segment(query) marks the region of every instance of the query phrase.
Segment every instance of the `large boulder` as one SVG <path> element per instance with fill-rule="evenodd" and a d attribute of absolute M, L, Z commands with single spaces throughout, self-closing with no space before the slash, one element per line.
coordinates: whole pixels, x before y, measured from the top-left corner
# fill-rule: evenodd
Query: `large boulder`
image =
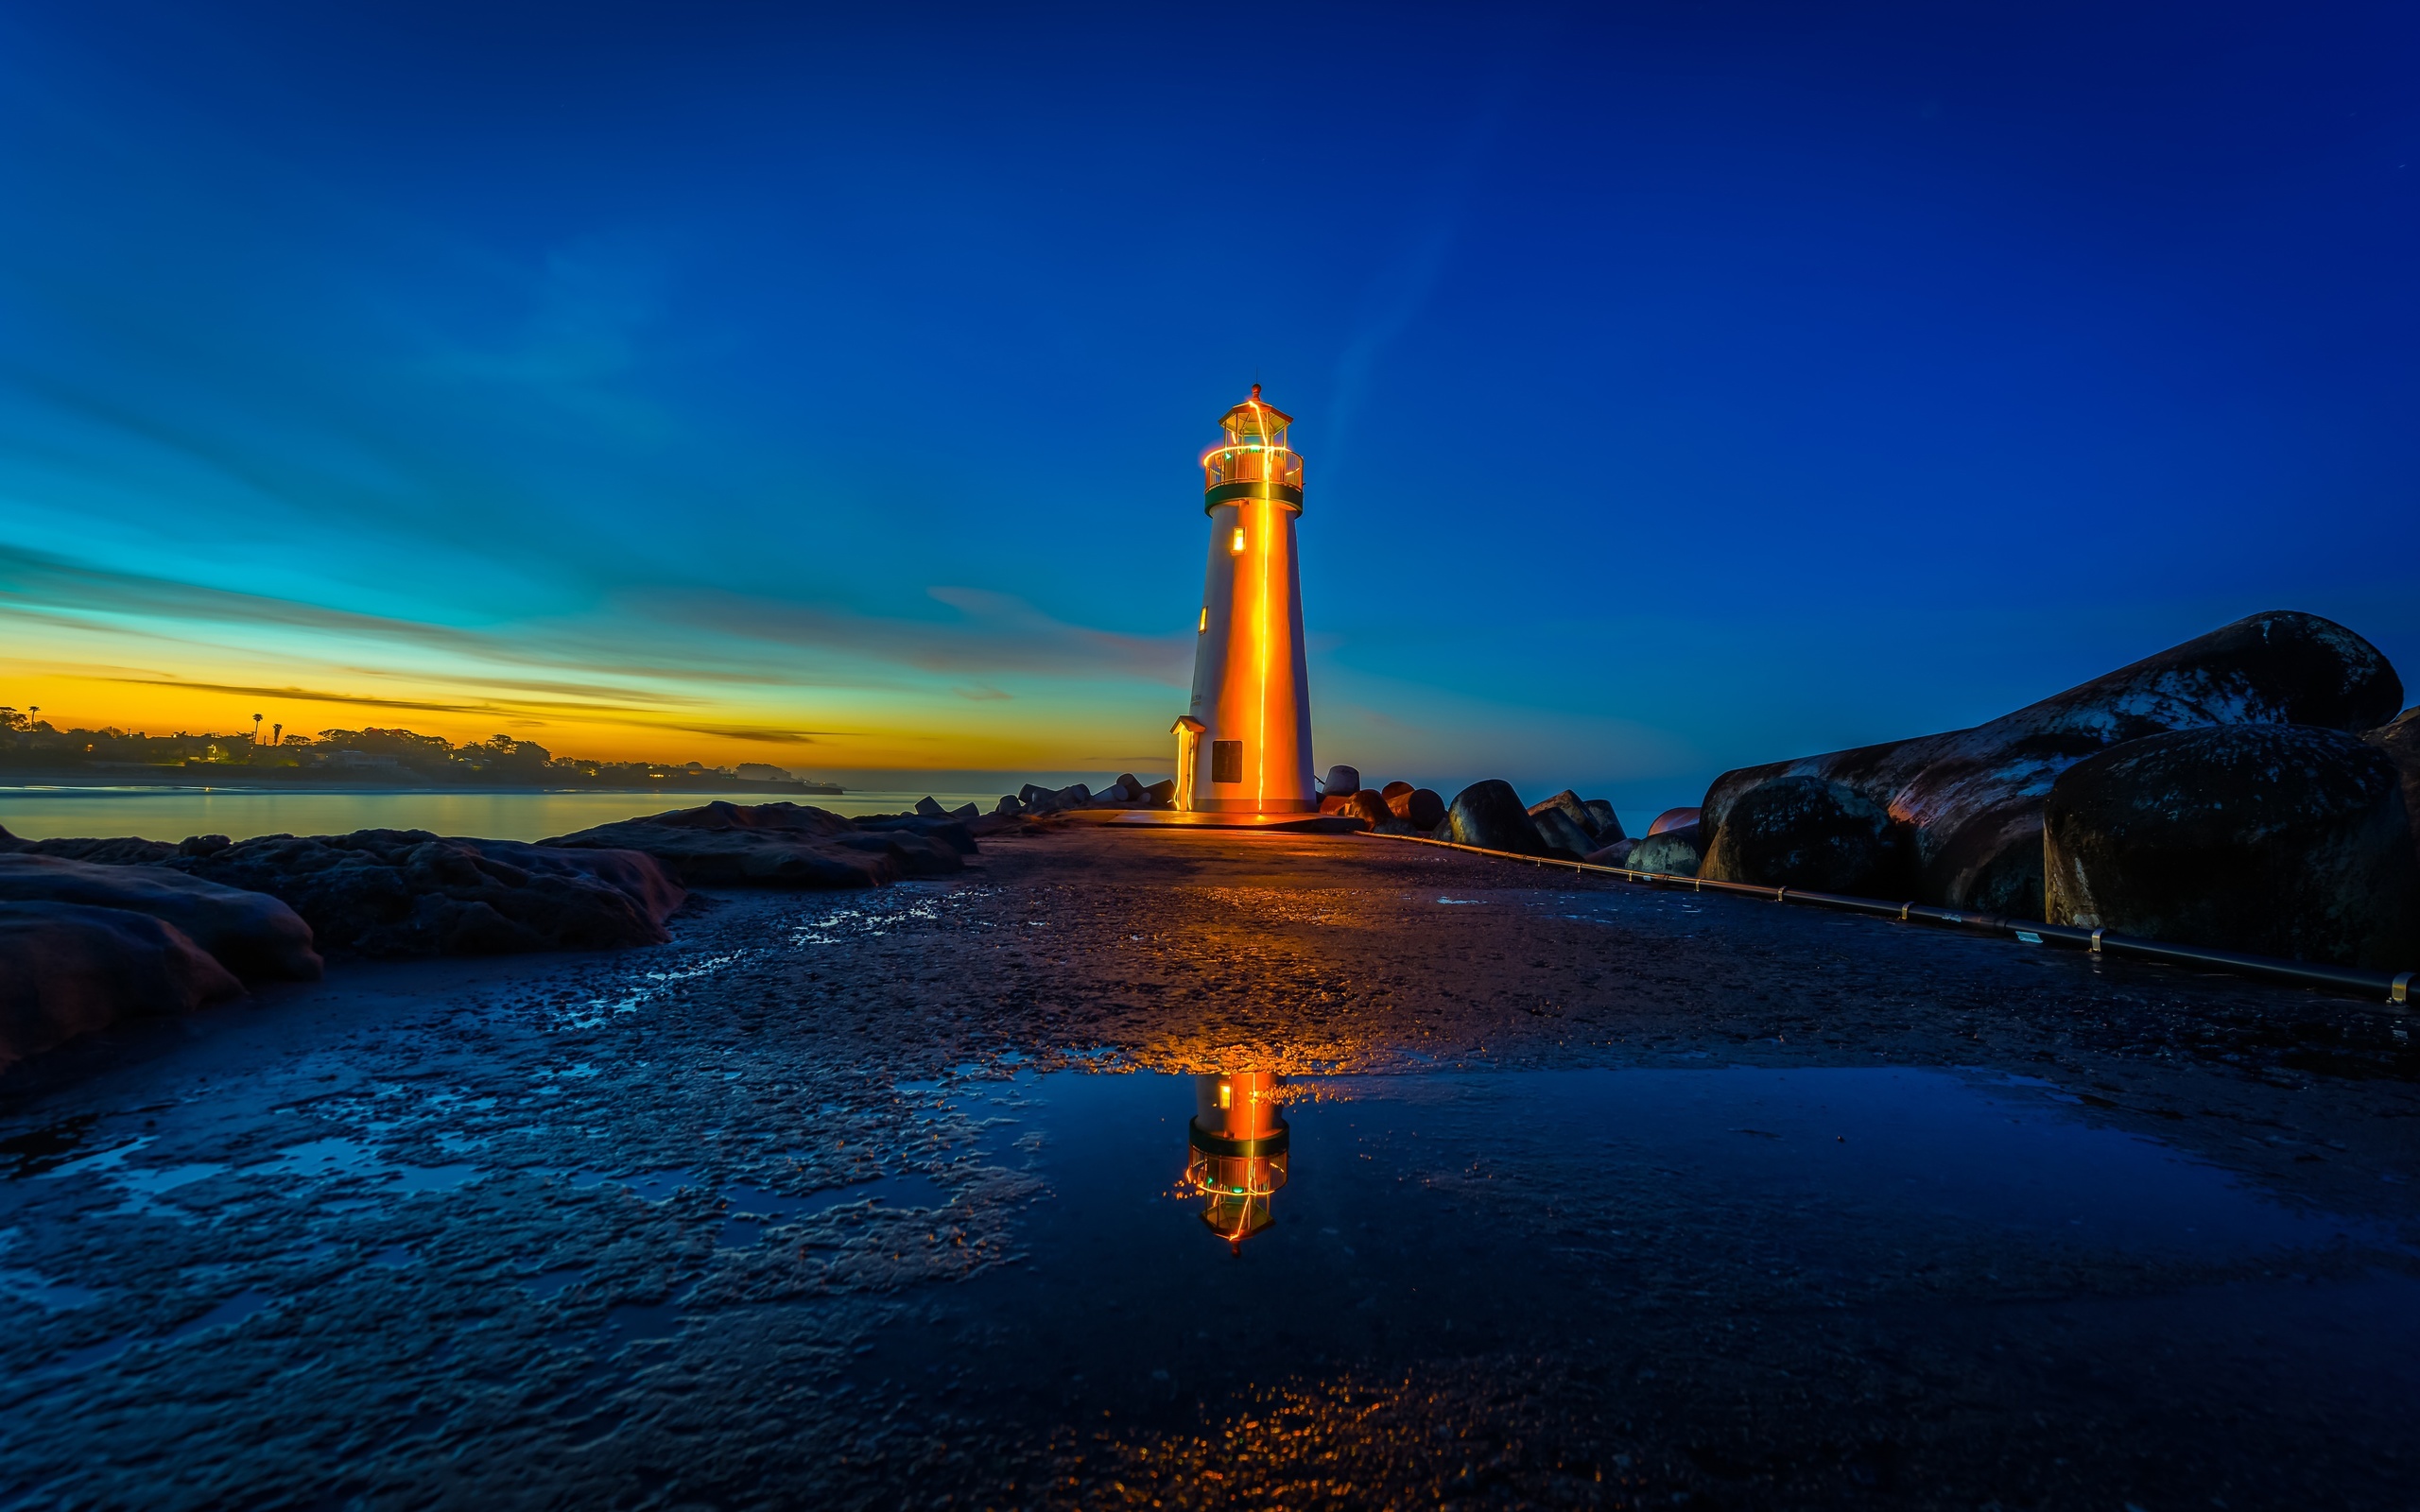
<path fill-rule="evenodd" d="M 1671 831 L 1686 828 L 1695 828 L 1700 825 L 1703 812 L 1699 806 L 1670 808 L 1659 814 L 1648 828 L 1647 835 L 1651 837 Z"/>
<path fill-rule="evenodd" d="M 879 886 L 905 876 L 939 876 L 960 870 L 976 844 L 963 820 L 906 815 L 854 821 L 820 809 L 788 802 L 748 805 L 718 802 L 602 825 L 541 843 L 562 849 L 616 849 L 639 851 L 665 864 L 685 884 L 816 888 Z"/>
<path fill-rule="evenodd" d="M 1887 811 L 1911 832 L 1914 898 L 1946 905 L 2036 917 L 2042 904 L 2041 804 L 2061 773 L 2085 758 L 2118 744 L 2174 730 L 2224 725 L 2304 725 L 2358 732 L 2380 724 L 2401 708 L 2402 685 L 2382 655 L 2354 632 L 2316 616 L 2290 610 L 2254 615 L 1973 729 L 1734 770 L 1719 777 L 1705 795 L 1702 822 L 1709 835 L 1720 831 L 1732 806 L 1760 784 L 1780 777 L 1810 777 L 1852 790 Z"/>
<path fill-rule="evenodd" d="M 1507 782 L 1486 779 L 1462 789 L 1447 807 L 1439 836 L 1459 844 L 1528 855 L 1546 854 L 1547 847 L 1515 791 Z"/>
<path fill-rule="evenodd" d="M 2415 707 L 2383 727 L 2369 731 L 2363 739 L 2387 752 L 2398 768 L 2405 807 L 2411 823 L 2415 846 L 2420 846 L 2420 707 Z"/>
<path fill-rule="evenodd" d="M 223 965 L 172 924 L 149 914 L 75 902 L 0 902 L 0 1068 L 124 1019 L 179 1013 L 240 995 L 244 988 Z"/>
<path fill-rule="evenodd" d="M 2046 806 L 2046 864 L 2049 920 L 2160 939 L 2296 959 L 2400 971 L 2420 968 L 2420 870 L 2396 765 L 2385 750 L 2342 731 L 2289 726 L 2233 726 L 2170 732 L 2119 745 L 2073 765 L 2054 783 Z"/>
<path fill-rule="evenodd" d="M 1446 806 L 1441 795 L 1427 788 L 1406 788 L 1403 792 L 1388 794 L 1389 808 L 1397 817 L 1424 834 L 1434 832 L 1445 819 Z"/>
<path fill-rule="evenodd" d="M 1027 811 L 1037 814 L 1050 814 L 1091 806 L 1092 795 L 1086 784 L 1079 782 L 1058 790 L 1044 789 L 1031 784 L 1024 784 L 1017 796 Z"/>
<path fill-rule="evenodd" d="M 111 865 L 19 851 L 0 856 L 0 902 L 73 903 L 149 915 L 176 927 L 182 935 L 239 976 L 316 981 L 324 971 L 310 925 L 278 897 L 147 865 Z"/>
<path fill-rule="evenodd" d="M 140 837 L 20 839 L 0 826 L 0 852 L 40 855 L 110 865 L 144 865 L 176 856 L 207 854 L 231 843 L 225 835 L 192 836 L 178 844 Z"/>
<path fill-rule="evenodd" d="M 1392 823 L 1395 817 L 1379 790 L 1365 788 L 1352 795 L 1342 812 L 1366 822 L 1374 828 Z"/>
<path fill-rule="evenodd" d="M 1635 843 L 1629 851 L 1624 865 L 1634 870 L 1694 878 L 1699 873 L 1702 857 L 1699 827 L 1689 825 L 1652 833 Z"/>
<path fill-rule="evenodd" d="M 1601 848 L 1585 827 L 1564 809 L 1550 802 L 1530 806 L 1527 812 L 1533 828 L 1549 851 L 1562 853 L 1574 858 L 1582 857 Z"/>
<path fill-rule="evenodd" d="M 1331 766 L 1320 785 L 1322 795 L 1350 795 L 1360 790 L 1361 781 L 1358 769 L 1351 765 L 1339 764 Z"/>
<path fill-rule="evenodd" d="M 1783 777 L 1761 783 L 1732 803 L 1706 848 L 1697 873 L 1703 879 L 1863 896 L 1905 896 L 1904 837 L 1885 809 L 1850 788 L 1808 777 Z"/>
<path fill-rule="evenodd" d="M 1587 863 L 1599 866 L 1620 868 L 1629 866 L 1629 857 L 1640 842 L 1623 837 L 1589 853 L 1582 858 Z"/>
<path fill-rule="evenodd" d="M 660 942 L 667 937 L 661 922 L 685 896 L 678 881 L 645 854 L 592 849 L 562 849 L 506 841 L 445 838 L 421 831 L 366 830 L 343 835 L 302 837 L 281 835 L 246 840 L 208 856 L 173 859 L 163 867 L 281 899 L 307 921 L 322 948 L 379 956 L 491 954 L 560 949 L 598 949 Z"/>
<path fill-rule="evenodd" d="M 1528 809 L 1543 838 L 1551 846 L 1584 856 L 1624 837 L 1620 822 L 1607 800 L 1582 800 L 1573 790 L 1565 789 Z"/>

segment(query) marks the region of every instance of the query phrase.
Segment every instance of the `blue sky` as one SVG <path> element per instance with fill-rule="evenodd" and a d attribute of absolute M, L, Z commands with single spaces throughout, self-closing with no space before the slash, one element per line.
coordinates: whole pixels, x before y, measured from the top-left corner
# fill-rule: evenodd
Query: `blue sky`
<path fill-rule="evenodd" d="M 2260 608 L 2324 612 L 2420 668 L 2412 568 L 2420 540 L 2420 13 L 2404 7 L 1642 5 L 1582 9 L 819 10 L 761 6 L 130 5 L 102 2 L 0 12 L 0 700 L 86 722 L 234 728 L 262 707 L 295 730 L 394 723 L 467 737 L 504 730 L 578 753 L 769 760 L 812 772 L 1151 769 L 1184 695 L 1204 539 L 1193 457 L 1255 375 L 1290 413 L 1309 469 L 1302 537 L 1319 758 L 1447 787 L 1481 775 L 1614 794 L 1627 810 L 1689 801 L 1724 766 L 1971 723 Z"/>

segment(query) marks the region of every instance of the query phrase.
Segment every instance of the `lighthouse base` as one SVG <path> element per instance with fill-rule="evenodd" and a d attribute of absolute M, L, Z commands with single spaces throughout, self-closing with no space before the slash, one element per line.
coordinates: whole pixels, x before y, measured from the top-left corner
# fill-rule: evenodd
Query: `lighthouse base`
<path fill-rule="evenodd" d="M 1075 811 L 1074 818 L 1097 820 L 1112 827 L 1211 830 L 1250 830 L 1290 833 L 1346 833 L 1369 828 L 1364 820 L 1349 816 L 1308 813 L 1211 813 L 1170 810 L 1100 811 Z"/>

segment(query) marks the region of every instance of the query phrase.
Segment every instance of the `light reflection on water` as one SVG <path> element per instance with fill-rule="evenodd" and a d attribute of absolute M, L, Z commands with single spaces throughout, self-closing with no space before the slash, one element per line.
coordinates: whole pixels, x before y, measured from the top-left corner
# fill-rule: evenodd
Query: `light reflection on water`
<path fill-rule="evenodd" d="M 1069 1381 L 1147 1381 L 1189 1349 L 1190 1319 L 1249 1311 L 1311 1358 L 1414 1361 L 1440 1348 L 1557 1348 L 1646 1309 L 1717 1312 L 1893 1306 L 1954 1295 L 1987 1304 L 2162 1274 L 2191 1280 L 2364 1254 L 2407 1261 L 2413 1251 L 2388 1228 L 2290 1204 L 2187 1151 L 2101 1122 L 2045 1083 L 1925 1070 L 1702 1068 L 1282 1078 L 1246 1071 L 1206 1074 L 1057 1073 L 944 1086 L 938 1095 L 983 1125 L 982 1157 L 1037 1174 L 1049 1187 L 1028 1225 L 1028 1263 L 966 1283 L 972 1314 L 1019 1319 L 1004 1359 L 1040 1349 Z"/>
<path fill-rule="evenodd" d="M 1000 795 L 914 791 L 863 791 L 840 795 L 590 792 L 289 792 L 194 788 L 0 787 L 0 825 L 21 838 L 134 836 L 167 841 L 214 833 L 238 839 L 272 833 L 339 833 L 366 828 L 419 829 L 441 834 L 533 841 L 626 818 L 724 799 L 740 803 L 791 801 L 848 816 L 901 812 L 927 795 L 950 809 L 970 801 L 988 814 Z"/>

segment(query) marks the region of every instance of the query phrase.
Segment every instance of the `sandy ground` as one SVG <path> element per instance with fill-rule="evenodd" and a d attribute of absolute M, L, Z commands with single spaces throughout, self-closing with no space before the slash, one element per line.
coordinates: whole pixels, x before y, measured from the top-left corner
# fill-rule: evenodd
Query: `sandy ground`
<path fill-rule="evenodd" d="M 2420 1058 L 2381 1005 L 1738 900 L 1594 882 L 1380 839 L 1080 832 L 994 840 L 964 879 L 872 893 L 701 897 L 657 951 L 339 968 L 324 983 L 77 1045 L 0 1084 L 0 1506 L 1423 1505 L 1460 1496 L 1492 1504 L 2123 1506 L 2420 1505 L 2410 1486 Z M 1018 1317 L 1112 1315 L 1119 1278 L 1074 1298 L 1024 1291 L 1079 1268 L 1082 1247 L 1049 1229 L 1049 1185 L 985 1138 L 983 1087 L 1061 1067 L 1437 1077 L 1461 1070 L 1932 1067 L 2048 1083 L 2076 1120 L 2152 1139 L 2229 1173 L 2278 1209 L 2338 1216 L 2367 1237 L 2277 1263 L 2039 1253 L 1842 1231 L 1865 1258 L 1851 1272 L 1775 1258 L 1782 1209 L 1557 1163 L 1550 1143 L 1502 1142 L 1502 1182 L 1398 1149 L 1405 1204 L 1362 1217 L 1371 1289 L 1333 1294 L 1395 1332 L 1332 1331 L 1309 1279 L 1297 1290 L 1311 1346 L 1114 1390 L 1060 1388 L 1016 1359 Z M 1415 1272 L 1461 1302 L 1460 1337 L 1416 1331 L 1384 1287 Z M 1451 1212 L 1468 1242 L 1392 1255 L 1383 1229 Z M 1044 1342 L 1110 1363 L 1059 1374 L 1100 1383 L 1128 1338 L 1113 1318 L 1103 1332 Z M 840 1189 L 877 1176 L 919 1184 L 870 1202 Z"/>

